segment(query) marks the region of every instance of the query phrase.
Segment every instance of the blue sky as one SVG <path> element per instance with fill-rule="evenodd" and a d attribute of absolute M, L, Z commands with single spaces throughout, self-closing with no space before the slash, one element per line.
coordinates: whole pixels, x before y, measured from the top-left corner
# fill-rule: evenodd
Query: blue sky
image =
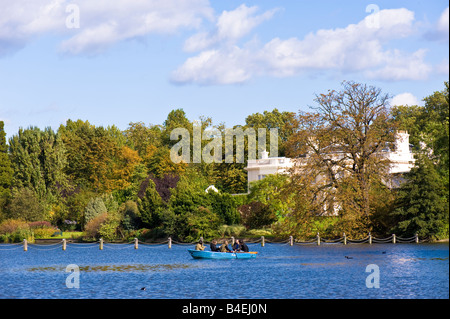
<path fill-rule="evenodd" d="M 4 121 L 8 138 L 15 134 L 20 127 L 37 126 L 43 128 L 50 126 L 56 129 L 68 119 L 83 119 L 97 125 L 115 125 L 125 130 L 130 122 L 142 121 L 147 124 L 162 124 L 171 109 L 183 108 L 191 121 L 202 115 L 212 117 L 214 124 L 225 123 L 227 127 L 245 123 L 245 117 L 253 113 L 274 109 L 297 112 L 315 105 L 313 95 L 340 88 L 342 80 L 352 80 L 373 85 L 392 95 L 394 104 L 422 104 L 423 98 L 444 87 L 443 82 L 449 79 L 449 10 L 447 1 L 276 1 L 138 0 L 0 0 L 0 120 Z"/>

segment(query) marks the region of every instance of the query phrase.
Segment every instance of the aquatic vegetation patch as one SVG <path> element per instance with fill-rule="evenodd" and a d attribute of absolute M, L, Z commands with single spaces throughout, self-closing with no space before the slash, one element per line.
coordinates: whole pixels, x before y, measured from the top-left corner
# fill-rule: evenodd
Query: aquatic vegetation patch
<path fill-rule="evenodd" d="M 95 265 L 79 266 L 80 272 L 144 272 L 153 271 L 151 272 L 169 271 L 183 269 L 194 268 L 197 266 L 185 264 L 113 264 L 111 265 Z M 32 267 L 27 269 L 28 271 L 35 272 L 48 272 L 65 271 L 65 266 L 48 266 L 44 267 Z"/>

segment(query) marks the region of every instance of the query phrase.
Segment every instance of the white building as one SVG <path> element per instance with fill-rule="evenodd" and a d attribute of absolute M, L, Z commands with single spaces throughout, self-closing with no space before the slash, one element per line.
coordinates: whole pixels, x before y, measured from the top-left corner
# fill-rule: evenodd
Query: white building
<path fill-rule="evenodd" d="M 411 146 L 409 143 L 409 134 L 405 131 L 397 131 L 395 142 L 393 146 L 393 150 L 389 148 L 383 149 L 383 155 L 388 157 L 391 162 L 390 173 L 393 174 L 399 174 L 409 172 L 414 165 L 415 160 L 411 151 Z M 248 173 L 248 186 L 251 182 L 263 179 L 266 176 L 272 174 L 288 172 L 289 168 L 293 167 L 295 159 L 283 157 L 268 157 L 268 153 L 266 151 L 261 154 L 262 159 L 253 160 L 249 160 L 246 169 Z"/>

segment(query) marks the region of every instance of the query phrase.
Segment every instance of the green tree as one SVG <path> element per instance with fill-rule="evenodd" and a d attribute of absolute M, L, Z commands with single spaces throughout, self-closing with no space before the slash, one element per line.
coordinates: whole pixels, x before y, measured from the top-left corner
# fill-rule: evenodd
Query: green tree
<path fill-rule="evenodd" d="M 438 167 L 439 173 L 448 180 L 449 174 L 449 82 L 444 82 L 445 89 L 441 91 L 436 91 L 431 95 L 424 98 L 425 106 L 395 106 L 392 110 L 393 118 L 397 123 L 399 128 L 408 131 L 410 135 L 410 142 L 415 145 L 416 152 L 424 151 L 429 153 L 433 158 Z"/>
<path fill-rule="evenodd" d="M 449 224 L 449 208 L 448 195 L 443 178 L 438 172 L 435 164 L 426 155 L 422 155 L 417 158 L 415 167 L 410 172 L 406 174 L 406 181 L 399 190 L 396 202 L 396 207 L 392 215 L 397 224 L 392 231 L 404 237 L 410 237 L 417 233 L 421 238 L 448 238 Z"/>
<path fill-rule="evenodd" d="M 448 205 L 446 210 L 442 208 L 443 202 L 448 204 L 449 198 L 449 82 L 445 82 L 445 90 L 437 91 L 424 99 L 425 106 L 398 106 L 393 109 L 393 116 L 400 128 L 408 130 L 410 134 L 410 141 L 415 144 L 416 160 L 416 167 L 407 176 L 407 182 L 401 189 L 397 203 L 405 203 L 405 208 L 397 207 L 393 215 L 399 224 L 397 230 L 410 234 L 416 231 L 422 236 L 437 237 L 442 237 L 444 232 L 448 235 Z M 427 207 L 419 205 L 419 199 L 423 200 Z M 447 215 L 447 220 L 441 219 Z"/>
<path fill-rule="evenodd" d="M 151 125 L 148 127 L 142 122 L 129 122 L 129 127 L 125 130 L 124 134 L 127 140 L 127 145 L 133 149 L 138 151 L 139 155 L 143 158 L 146 156 L 149 146 L 158 147 L 162 145 L 161 135 L 162 133 L 162 127 L 158 125 Z"/>
<path fill-rule="evenodd" d="M 32 189 L 28 188 L 17 188 L 13 190 L 12 195 L 12 199 L 8 206 L 8 214 L 10 218 L 17 219 L 22 219 L 29 222 L 34 221 L 41 221 L 46 219 L 44 208 L 36 194 Z"/>
<path fill-rule="evenodd" d="M 33 189 L 40 200 L 45 200 L 49 196 L 56 195 L 63 189 L 68 188 L 68 180 L 64 170 L 67 163 L 65 148 L 59 135 L 49 128 L 43 131 L 36 127 L 31 127 L 25 130 L 19 129 L 18 135 L 14 135 L 9 142 L 9 149 L 14 170 L 14 178 L 13 183 L 14 187 Z"/>
<path fill-rule="evenodd" d="M 100 215 L 107 212 L 107 209 L 101 197 L 95 197 L 90 200 L 87 205 L 84 211 L 84 223 L 86 224 L 90 222 L 91 220 Z"/>
<path fill-rule="evenodd" d="M 136 202 L 132 201 L 133 200 L 128 200 L 119 207 L 119 209 L 118 213 L 121 218 L 123 227 L 126 230 L 133 230 L 138 229 L 141 223 L 141 216 L 137 205 Z"/>
<path fill-rule="evenodd" d="M 270 129 L 275 128 L 278 130 L 278 150 L 279 154 L 277 156 L 286 156 L 286 142 L 288 141 L 294 130 L 292 124 L 295 118 L 295 112 L 280 112 L 276 107 L 271 111 L 265 111 L 261 114 L 262 113 L 256 113 L 248 116 L 245 120 L 246 126 L 251 127 L 255 129 L 262 128 L 266 129 L 266 144 L 267 142 L 266 150 L 269 151 L 270 135 Z M 271 154 L 272 157 L 276 155 Z"/>
<path fill-rule="evenodd" d="M 253 182 L 250 186 L 250 193 L 248 197 L 248 201 L 258 201 L 264 204 L 268 205 L 278 218 L 281 218 L 286 215 L 289 211 L 292 205 L 293 197 L 296 194 L 292 193 L 291 196 L 285 196 L 283 191 L 288 184 L 288 175 L 279 174 L 267 175 L 264 179 L 257 181 Z"/>
<path fill-rule="evenodd" d="M 241 219 L 243 224 L 249 229 L 256 229 L 271 225 L 272 223 L 276 221 L 276 217 L 274 213 L 271 208 L 267 205 L 257 201 L 253 201 L 247 205 L 243 205 L 238 208 L 241 215 Z"/>
<path fill-rule="evenodd" d="M 218 215 L 222 224 L 232 225 L 240 223 L 240 215 L 237 209 L 237 204 L 232 195 L 225 193 L 217 193 L 213 191 L 210 191 L 207 196 L 209 200 L 211 207 L 212 212 Z"/>
<path fill-rule="evenodd" d="M 198 207 L 184 214 L 178 216 L 177 235 L 181 240 L 189 242 L 195 241 L 202 237 L 207 240 L 217 237 L 218 233 L 217 231 L 220 221 L 218 215 L 212 212 L 207 208 L 202 206 L 198 206 Z"/>
<path fill-rule="evenodd" d="M 4 130 L 4 122 L 0 120 L 0 219 L 1 221 L 4 214 L 4 210 L 7 203 L 10 197 L 10 187 L 12 186 L 13 176 L 13 171 L 10 159 L 8 153 L 8 147 L 6 143 L 6 134 Z"/>
<path fill-rule="evenodd" d="M 148 177 L 146 188 L 142 197 L 138 198 L 137 202 L 142 222 L 148 227 L 152 228 L 160 226 L 162 222 L 162 216 L 161 218 L 162 211 L 165 206 L 165 204 L 156 189 L 155 183 Z"/>

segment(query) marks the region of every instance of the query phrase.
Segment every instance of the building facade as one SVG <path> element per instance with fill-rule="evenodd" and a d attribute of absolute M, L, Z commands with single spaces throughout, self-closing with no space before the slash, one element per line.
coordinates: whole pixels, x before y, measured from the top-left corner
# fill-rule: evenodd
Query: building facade
<path fill-rule="evenodd" d="M 412 145 L 409 144 L 409 134 L 405 131 L 397 131 L 395 137 L 395 141 L 392 147 L 387 147 L 382 150 L 382 156 L 386 156 L 391 162 L 390 169 L 390 174 L 400 175 L 409 172 L 414 165 L 415 160 L 412 151 Z M 249 160 L 246 168 L 245 169 L 248 173 L 248 186 L 252 182 L 260 180 L 268 175 L 273 174 L 289 173 L 289 169 L 294 166 L 296 159 L 294 159 L 283 157 L 269 157 L 267 151 L 261 153 L 261 159 Z M 392 187 L 396 187 L 397 184 Z"/>

